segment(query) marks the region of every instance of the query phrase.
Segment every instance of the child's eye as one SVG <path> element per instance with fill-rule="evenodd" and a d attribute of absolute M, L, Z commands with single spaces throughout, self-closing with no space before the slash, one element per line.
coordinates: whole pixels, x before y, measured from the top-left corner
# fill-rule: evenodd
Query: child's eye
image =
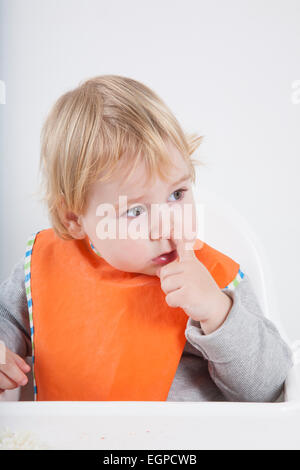
<path fill-rule="evenodd" d="M 134 216 L 133 217 L 139 216 L 142 211 L 141 212 L 141 207 L 143 211 L 143 208 L 144 210 L 143 206 L 139 205 L 140 206 L 134 206 L 134 207 L 129 209 L 126 213 L 127 216 L 129 216 L 130 211 L 134 211 L 138 208 L 137 213 L 135 212 Z"/>
<path fill-rule="evenodd" d="M 187 191 L 187 188 L 182 188 L 178 189 L 171 194 L 181 193 L 181 196 L 178 197 L 174 200 L 179 200 L 183 199 L 184 195 L 183 193 Z"/>
<path fill-rule="evenodd" d="M 130 211 L 134 211 L 137 209 L 138 209 L 136 214 L 136 211 L 133 216 L 134 218 L 142 214 L 140 213 L 144 211 L 144 210 L 143 206 L 139 205 L 131 208 L 126 212 L 126 215 L 129 216 Z M 172 193 L 172 195 L 175 194 L 180 195 L 175 197 L 175 201 L 183 199 L 183 193 L 187 191 L 189 189 L 187 188 L 180 188 Z M 142 211 L 141 210 L 142 208 Z"/>

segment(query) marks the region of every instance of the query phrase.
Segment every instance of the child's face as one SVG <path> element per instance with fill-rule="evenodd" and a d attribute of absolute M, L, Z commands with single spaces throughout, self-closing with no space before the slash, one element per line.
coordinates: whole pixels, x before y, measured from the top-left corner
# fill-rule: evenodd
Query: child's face
<path fill-rule="evenodd" d="M 123 184 L 124 172 L 120 166 L 114 174 L 114 179 L 107 183 L 97 182 L 92 185 L 89 195 L 87 209 L 84 215 L 80 217 L 83 230 L 103 258 L 111 265 L 119 270 L 154 275 L 159 265 L 153 262 L 153 258 L 176 249 L 175 241 L 170 237 L 168 226 L 162 223 L 163 218 L 161 216 L 154 218 L 154 203 L 163 211 L 169 209 L 174 216 L 169 219 L 171 230 L 176 222 L 177 238 L 183 238 L 191 242 L 191 229 L 196 239 L 196 212 L 192 189 L 192 184 L 187 165 L 177 148 L 170 144 L 167 146 L 174 162 L 174 166 L 171 170 L 169 182 L 162 180 L 157 177 L 152 184 L 147 178 L 144 164 L 139 164 L 127 182 Z M 103 228 L 102 233 L 108 232 L 110 238 L 102 239 L 98 236 L 101 230 L 101 224 Z M 102 203 L 111 205 L 103 207 L 102 215 L 96 213 Z M 131 234 L 142 232 L 142 237 L 134 239 Z M 183 228 L 183 223 L 190 226 L 189 233 Z M 120 223 L 124 224 L 125 230 L 120 228 Z M 178 218 L 178 209 L 182 217 Z M 165 211 L 165 217 L 170 215 Z M 109 227 L 116 230 L 109 231 Z M 109 206 L 112 210 L 106 211 Z M 189 207 L 185 215 L 185 209 Z M 119 196 L 123 196 L 120 201 Z M 120 202 L 120 207 L 116 206 Z"/>

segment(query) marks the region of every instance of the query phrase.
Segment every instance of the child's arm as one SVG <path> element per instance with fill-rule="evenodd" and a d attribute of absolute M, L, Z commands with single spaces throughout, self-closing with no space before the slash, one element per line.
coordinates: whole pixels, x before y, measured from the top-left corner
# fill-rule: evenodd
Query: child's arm
<path fill-rule="evenodd" d="M 194 347 L 200 351 L 208 362 L 208 370 L 212 379 L 228 401 L 273 402 L 280 396 L 289 370 L 293 366 L 292 351 L 282 338 L 275 325 L 264 316 L 255 294 L 249 277 L 245 274 L 243 279 L 233 291 L 221 289 L 232 298 L 233 303 L 228 315 L 222 325 L 210 334 L 205 335 L 201 328 L 200 322 L 189 317 L 185 334 L 187 339 Z"/>
<path fill-rule="evenodd" d="M 28 379 L 26 375 L 29 371 L 30 367 L 21 356 L 26 357 L 32 354 L 31 345 L 30 329 L 26 294 L 25 289 L 24 258 L 22 258 L 14 267 L 8 279 L 7 279 L 0 284 L 0 340 L 4 342 L 5 348 L 5 363 L 0 365 L 0 393 L 4 390 L 13 389 L 19 386 L 26 385 Z"/>
<path fill-rule="evenodd" d="M 9 277 L 0 284 L 0 340 L 4 341 L 6 347 L 22 357 L 31 356 L 32 352 L 31 347 L 31 342 L 29 318 L 25 286 L 24 259 L 23 257 L 14 266 Z"/>

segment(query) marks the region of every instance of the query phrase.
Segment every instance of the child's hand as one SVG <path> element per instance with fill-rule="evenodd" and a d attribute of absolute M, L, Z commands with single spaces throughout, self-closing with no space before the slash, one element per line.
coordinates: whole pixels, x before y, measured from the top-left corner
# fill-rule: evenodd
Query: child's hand
<path fill-rule="evenodd" d="M 5 390 L 18 388 L 17 387 L 26 385 L 28 381 L 26 374 L 30 371 L 30 366 L 18 355 L 13 352 L 7 348 L 5 348 L 5 364 L 0 364 L 0 393 Z"/>
<path fill-rule="evenodd" d="M 166 293 L 166 301 L 169 306 L 174 307 L 181 307 L 193 320 L 201 322 L 201 327 L 206 335 L 216 330 L 225 320 L 232 306 L 232 301 L 230 297 L 223 293 L 208 270 L 199 260 L 196 256 L 193 249 L 185 250 L 185 241 L 174 239 L 174 235 L 172 230 L 171 237 L 176 245 L 179 258 L 157 269 L 156 274 L 160 277 L 162 290 Z"/>

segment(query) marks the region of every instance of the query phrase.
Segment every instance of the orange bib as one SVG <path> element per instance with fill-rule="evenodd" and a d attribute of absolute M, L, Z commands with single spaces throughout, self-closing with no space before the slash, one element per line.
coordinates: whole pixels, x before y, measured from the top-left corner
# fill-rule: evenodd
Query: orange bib
<path fill-rule="evenodd" d="M 188 318 L 183 309 L 168 306 L 158 277 L 121 271 L 114 268 L 95 252 L 87 236 L 82 240 L 63 240 L 56 235 L 53 229 L 49 228 L 34 233 L 28 241 L 25 259 L 25 282 L 31 330 L 34 383 L 34 396 L 36 400 L 143 401 L 166 401 L 171 386 L 186 342 L 185 331 Z M 212 275 L 221 289 L 225 287 L 236 277 L 240 266 L 230 258 L 197 239 L 194 246 L 194 253 Z"/>

